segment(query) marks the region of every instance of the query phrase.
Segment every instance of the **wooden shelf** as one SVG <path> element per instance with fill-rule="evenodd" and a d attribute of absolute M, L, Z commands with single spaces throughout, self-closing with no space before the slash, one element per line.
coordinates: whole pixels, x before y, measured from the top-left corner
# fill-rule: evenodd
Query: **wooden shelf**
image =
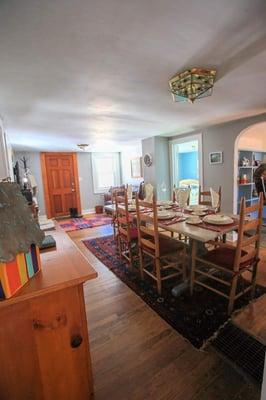
<path fill-rule="evenodd" d="M 17 303 L 32 298 L 68 287 L 79 284 L 97 277 L 97 273 L 64 231 L 59 227 L 57 225 L 56 230 L 51 232 L 57 243 L 57 248 L 53 251 L 41 253 L 42 270 L 31 279 L 12 297 L 8 299 L 0 301 L 0 309 Z"/>

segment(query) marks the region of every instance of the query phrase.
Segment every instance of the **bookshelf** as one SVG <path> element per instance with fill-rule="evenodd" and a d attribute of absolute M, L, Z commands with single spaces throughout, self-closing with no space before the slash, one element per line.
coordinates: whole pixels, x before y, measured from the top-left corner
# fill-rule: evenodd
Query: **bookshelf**
<path fill-rule="evenodd" d="M 240 203 L 241 197 L 245 197 L 248 205 L 255 204 L 258 200 L 258 196 L 256 193 L 254 179 L 254 172 L 258 166 L 253 164 L 257 161 L 266 163 L 266 151 L 258 151 L 243 149 L 239 149 L 238 154 L 238 197 L 237 195 L 238 202 L 237 209 L 239 213 Z M 248 161 L 248 165 L 243 166 L 242 163 L 243 158 L 246 158 Z M 247 181 L 243 182 L 241 179 L 246 174 Z M 263 217 L 266 218 L 266 207 L 264 207 Z"/>

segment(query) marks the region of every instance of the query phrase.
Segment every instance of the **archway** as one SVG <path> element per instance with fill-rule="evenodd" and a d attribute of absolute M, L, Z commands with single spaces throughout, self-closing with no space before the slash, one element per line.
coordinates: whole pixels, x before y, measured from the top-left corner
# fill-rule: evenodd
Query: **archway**
<path fill-rule="evenodd" d="M 238 177 L 239 173 L 238 162 L 238 153 L 240 149 L 250 150 L 256 152 L 266 152 L 266 120 L 265 122 L 257 123 L 252 125 L 240 132 L 235 141 L 234 156 L 234 203 L 233 207 L 234 213 L 237 213 L 237 208 L 238 186 Z"/>

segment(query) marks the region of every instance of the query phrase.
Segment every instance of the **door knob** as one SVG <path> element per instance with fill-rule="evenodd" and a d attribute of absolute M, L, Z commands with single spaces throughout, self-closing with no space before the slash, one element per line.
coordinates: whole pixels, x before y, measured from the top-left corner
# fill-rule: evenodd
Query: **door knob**
<path fill-rule="evenodd" d="M 73 335 L 71 338 L 71 347 L 74 348 L 78 348 L 80 346 L 83 341 L 83 339 L 81 335 L 80 334 L 76 334 L 77 335 Z"/>

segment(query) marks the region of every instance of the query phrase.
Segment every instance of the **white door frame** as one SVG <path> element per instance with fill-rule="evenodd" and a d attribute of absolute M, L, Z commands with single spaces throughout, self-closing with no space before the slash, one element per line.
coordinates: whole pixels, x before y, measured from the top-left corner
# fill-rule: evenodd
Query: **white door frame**
<path fill-rule="evenodd" d="M 172 191 L 174 183 L 173 180 L 174 175 L 173 170 L 173 145 L 178 144 L 184 143 L 190 141 L 197 140 L 198 142 L 198 150 L 199 160 L 198 158 L 199 164 L 199 186 L 200 184 L 203 188 L 203 161 L 202 142 L 202 134 L 200 133 L 201 134 L 189 135 L 184 137 L 178 138 L 172 139 L 174 140 L 169 140 L 170 165 L 171 185 Z"/>

